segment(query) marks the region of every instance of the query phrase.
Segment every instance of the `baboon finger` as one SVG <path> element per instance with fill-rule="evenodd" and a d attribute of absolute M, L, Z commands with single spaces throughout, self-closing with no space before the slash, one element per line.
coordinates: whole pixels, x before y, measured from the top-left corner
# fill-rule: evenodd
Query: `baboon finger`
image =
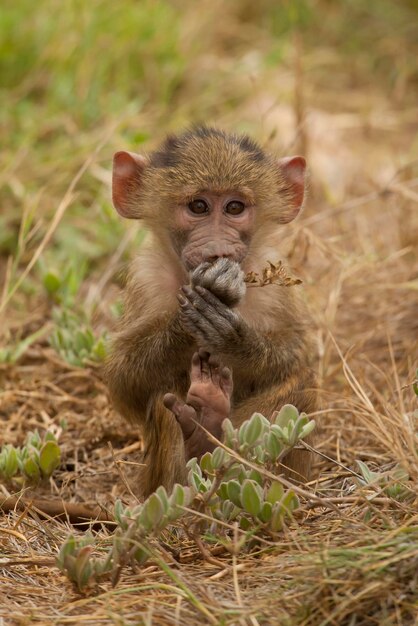
<path fill-rule="evenodd" d="M 210 380 L 211 374 L 208 360 L 209 356 L 209 352 L 208 352 L 203 349 L 199 349 L 199 353 L 201 372 L 202 381 L 206 381 Z"/>
<path fill-rule="evenodd" d="M 220 378 L 220 385 L 223 390 L 228 396 L 232 396 L 233 385 L 233 381 L 232 374 L 231 370 L 227 367 L 223 367 L 221 371 Z"/>
<path fill-rule="evenodd" d="M 163 402 L 164 406 L 168 409 L 177 417 L 180 413 L 185 403 L 178 399 L 175 395 L 171 393 L 166 393 L 163 398 Z"/>
<path fill-rule="evenodd" d="M 184 440 L 187 440 L 193 433 L 196 427 L 195 419 L 197 419 L 197 415 L 195 409 L 189 405 L 184 404 L 182 410 L 179 415 L 175 415 L 177 421 L 181 428 Z"/>
<path fill-rule="evenodd" d="M 211 356 L 210 352 L 209 352 L 203 348 L 200 348 L 198 352 L 199 352 L 199 356 L 201 359 L 210 360 Z"/>
<path fill-rule="evenodd" d="M 215 385 L 219 387 L 220 383 L 220 373 L 221 363 L 219 358 L 215 355 L 210 355 L 209 359 L 208 359 L 210 370 L 211 377 L 212 381 Z"/>
<path fill-rule="evenodd" d="M 191 382 L 199 382 L 201 379 L 201 360 L 198 352 L 195 352 L 192 357 L 191 365 L 190 378 Z"/>
<path fill-rule="evenodd" d="M 222 364 L 219 357 L 215 354 L 210 354 L 209 357 L 209 365 L 214 368 L 218 368 L 222 366 Z"/>

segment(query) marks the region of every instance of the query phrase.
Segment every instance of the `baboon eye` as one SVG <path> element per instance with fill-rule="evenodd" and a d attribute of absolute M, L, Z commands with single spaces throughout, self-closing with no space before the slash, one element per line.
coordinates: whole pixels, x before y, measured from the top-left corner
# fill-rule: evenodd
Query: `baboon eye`
<path fill-rule="evenodd" d="M 196 199 L 191 201 L 188 205 L 189 210 L 194 214 L 198 215 L 202 215 L 208 212 L 209 208 L 207 202 L 201 199 Z"/>
<path fill-rule="evenodd" d="M 245 209 L 245 206 L 243 202 L 234 200 L 228 203 L 225 208 L 225 212 L 231 215 L 238 215 L 242 213 Z"/>

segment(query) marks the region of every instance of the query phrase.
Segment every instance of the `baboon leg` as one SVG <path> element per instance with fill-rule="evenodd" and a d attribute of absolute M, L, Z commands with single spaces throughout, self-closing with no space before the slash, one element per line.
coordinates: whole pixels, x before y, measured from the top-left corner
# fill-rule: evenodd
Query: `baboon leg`
<path fill-rule="evenodd" d="M 236 428 L 255 412 L 259 412 L 269 419 L 275 410 L 279 411 L 284 404 L 293 404 L 300 412 L 313 413 L 317 407 L 317 392 L 314 387 L 314 375 L 308 370 L 303 378 L 299 373 L 294 379 L 290 378 L 278 387 L 274 387 L 246 400 L 233 408 L 231 416 L 231 420 Z M 305 448 L 291 450 L 283 461 L 284 474 L 293 480 L 305 482 L 312 478 L 312 470 L 313 454 Z M 314 432 L 304 440 L 312 446 L 314 439 Z M 302 384 L 306 382 L 306 387 Z"/>

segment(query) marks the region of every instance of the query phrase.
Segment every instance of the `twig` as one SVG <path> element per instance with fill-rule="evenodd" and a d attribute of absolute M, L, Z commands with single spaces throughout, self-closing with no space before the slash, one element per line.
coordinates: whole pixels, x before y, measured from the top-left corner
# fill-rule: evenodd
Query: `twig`
<path fill-rule="evenodd" d="M 228 447 L 215 437 L 195 419 L 191 418 L 194 422 L 206 435 L 210 442 L 223 449 L 231 456 L 244 465 L 259 472 L 271 480 L 280 482 L 285 487 L 292 490 L 297 494 L 306 499 L 322 503 L 323 506 L 331 508 L 336 511 L 337 509 L 334 505 L 329 504 L 320 497 L 315 494 L 309 492 L 287 479 L 282 475 L 276 475 L 262 467 L 256 464 L 251 462 L 244 458 L 232 449 Z"/>
<path fill-rule="evenodd" d="M 138 502 L 138 499 L 133 492 L 120 466 L 121 462 L 115 458 L 113 447 L 111 442 L 109 440 L 108 442 L 108 446 L 110 450 L 112 458 L 113 461 L 117 471 L 125 487 L 131 496 Z"/>
<path fill-rule="evenodd" d="M 38 499 L 29 500 L 11 496 L 0 501 L 0 509 L 4 514 L 15 510 L 22 511 L 34 511 L 42 517 L 57 519 L 61 521 L 69 521 L 72 525 L 83 526 L 90 525 L 92 521 L 96 524 L 116 525 L 113 517 L 103 508 L 99 505 L 92 507 L 83 504 L 60 501 L 54 501 Z"/>

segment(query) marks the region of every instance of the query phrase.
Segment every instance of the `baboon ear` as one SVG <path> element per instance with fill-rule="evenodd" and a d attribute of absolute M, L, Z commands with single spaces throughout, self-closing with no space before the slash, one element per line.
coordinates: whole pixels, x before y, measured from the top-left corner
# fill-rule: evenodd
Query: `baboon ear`
<path fill-rule="evenodd" d="M 130 152 L 124 151 L 116 152 L 113 159 L 112 188 L 112 198 L 115 208 L 122 217 L 133 219 L 139 217 L 135 205 L 135 199 L 137 199 L 139 194 L 143 175 L 147 162 L 144 156 Z"/>
<path fill-rule="evenodd" d="M 293 220 L 299 213 L 303 203 L 305 188 L 305 176 L 306 162 L 303 156 L 284 157 L 278 161 L 278 165 L 283 183 L 282 191 L 286 205 L 279 218 L 280 223 L 287 223 Z"/>

